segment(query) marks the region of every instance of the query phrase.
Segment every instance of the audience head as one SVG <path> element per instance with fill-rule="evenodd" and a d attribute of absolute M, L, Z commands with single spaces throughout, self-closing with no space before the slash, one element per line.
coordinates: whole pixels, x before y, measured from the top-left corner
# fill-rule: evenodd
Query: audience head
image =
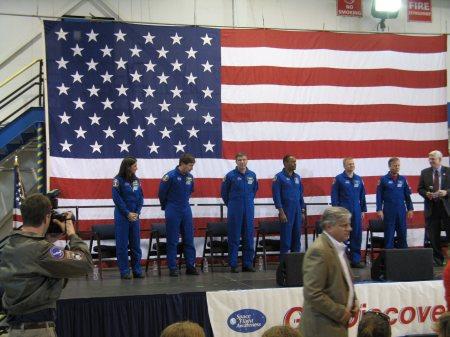
<path fill-rule="evenodd" d="M 162 332 L 160 337 L 206 337 L 202 327 L 198 324 L 193 322 L 187 321 L 183 321 L 181 322 L 173 323 L 165 328 Z"/>
<path fill-rule="evenodd" d="M 270 328 L 263 333 L 262 337 L 301 337 L 300 331 L 291 327 L 287 326 L 279 325 L 281 326 L 274 326 Z"/>
<path fill-rule="evenodd" d="M 363 314 L 360 322 L 358 328 L 358 332 L 357 337 L 391 337 L 391 329 L 389 321 L 389 316 L 383 313 L 376 311 L 368 311 Z"/>
<path fill-rule="evenodd" d="M 39 227 L 43 224 L 49 225 L 50 220 L 50 216 L 52 208 L 51 202 L 45 195 L 38 193 L 29 196 L 22 201 L 20 208 L 24 226 L 35 227 Z"/>
<path fill-rule="evenodd" d="M 450 312 L 445 312 L 440 316 L 438 320 L 435 324 L 434 329 L 435 332 L 438 333 L 438 337 L 450 337 Z"/>

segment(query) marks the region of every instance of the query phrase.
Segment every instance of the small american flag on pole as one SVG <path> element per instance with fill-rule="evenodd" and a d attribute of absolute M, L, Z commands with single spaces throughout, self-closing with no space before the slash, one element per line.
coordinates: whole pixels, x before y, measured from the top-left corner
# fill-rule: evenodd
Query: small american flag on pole
<path fill-rule="evenodd" d="M 16 155 L 14 165 L 14 194 L 13 217 L 13 229 L 19 229 L 23 224 L 20 207 L 22 202 L 26 195 L 24 189 L 20 173 L 18 159 Z"/>

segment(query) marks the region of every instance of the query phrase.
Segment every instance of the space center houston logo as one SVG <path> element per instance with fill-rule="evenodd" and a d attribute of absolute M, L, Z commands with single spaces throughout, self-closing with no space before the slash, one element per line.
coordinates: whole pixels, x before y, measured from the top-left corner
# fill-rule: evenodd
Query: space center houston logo
<path fill-rule="evenodd" d="M 258 330 L 264 326 L 266 322 L 266 316 L 260 311 L 253 309 L 242 309 L 232 313 L 228 318 L 227 321 L 229 328 L 237 332 L 244 333 L 248 333 L 253 332 Z"/>

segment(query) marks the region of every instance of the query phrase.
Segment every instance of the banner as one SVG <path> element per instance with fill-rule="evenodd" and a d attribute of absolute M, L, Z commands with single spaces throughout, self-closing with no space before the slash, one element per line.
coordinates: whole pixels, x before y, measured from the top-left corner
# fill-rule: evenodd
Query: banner
<path fill-rule="evenodd" d="M 432 22 L 432 5 L 431 0 L 408 0 L 408 21 L 428 22 Z"/>
<path fill-rule="evenodd" d="M 303 288 L 274 288 L 237 291 L 229 291 L 207 292 L 208 311 L 213 332 L 216 337 L 237 337 L 243 335 L 250 337 L 259 337 L 267 329 L 276 325 L 288 324 L 294 328 L 300 326 L 303 309 Z M 349 337 L 356 337 L 357 329 L 362 314 L 369 309 L 378 309 L 389 316 L 393 337 L 408 335 L 431 333 L 433 324 L 445 310 L 444 292 L 442 281 L 426 281 L 424 282 L 383 283 L 356 284 L 355 289 L 360 303 L 358 315 L 350 321 Z"/>
<path fill-rule="evenodd" d="M 344 16 L 357 16 L 362 17 L 362 7 L 361 0 L 337 0 L 336 5 L 337 3 L 337 15 Z"/>

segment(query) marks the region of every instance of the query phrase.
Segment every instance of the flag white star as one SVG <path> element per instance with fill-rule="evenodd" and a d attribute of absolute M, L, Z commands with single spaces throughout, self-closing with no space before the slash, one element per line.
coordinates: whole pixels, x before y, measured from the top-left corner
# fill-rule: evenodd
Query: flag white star
<path fill-rule="evenodd" d="M 204 68 L 203 72 L 204 70 L 204 72 L 209 71 L 207 72 L 212 72 L 211 69 L 213 67 L 212 63 L 211 65 L 207 59 L 206 63 L 202 64 L 201 64 Z"/>
<path fill-rule="evenodd" d="M 76 139 L 77 137 L 77 139 L 80 138 L 84 138 L 85 140 L 85 133 L 88 131 L 83 130 L 81 126 L 80 126 L 78 130 L 74 130 L 77 135 Z"/>
<path fill-rule="evenodd" d="M 181 45 L 181 39 L 183 38 L 182 36 L 178 36 L 177 31 L 176 34 L 174 36 L 170 36 L 170 38 L 174 41 L 172 42 L 173 46 L 174 44 L 178 44 Z"/>
<path fill-rule="evenodd" d="M 204 124 L 207 124 L 208 123 L 212 125 L 213 124 L 212 121 L 215 117 L 210 115 L 209 111 L 207 114 L 208 115 L 203 115 L 202 118 L 204 118 L 205 122 L 204 120 Z"/>
<path fill-rule="evenodd" d="M 213 148 L 215 145 L 216 144 L 211 144 L 210 140 L 209 139 L 207 144 L 203 144 L 203 145 L 205 148 L 205 152 L 212 151 L 210 152 L 214 152 Z"/>
<path fill-rule="evenodd" d="M 63 57 L 61 57 L 61 59 L 59 61 L 57 60 L 54 61 L 58 64 L 58 69 L 63 68 L 67 69 L 66 65 L 70 62 L 69 61 L 65 61 Z"/>
<path fill-rule="evenodd" d="M 96 62 L 92 59 L 94 58 L 91 58 L 90 62 L 86 62 L 86 65 L 88 65 L 88 71 L 93 70 L 91 69 L 96 70 L 97 70 L 96 67 L 98 64 L 98 62 Z"/>
<path fill-rule="evenodd" d="M 146 36 L 143 36 L 143 37 L 145 40 L 145 44 L 149 43 L 152 44 L 153 44 L 153 40 L 155 37 L 156 36 L 152 36 L 149 31 Z"/>
<path fill-rule="evenodd" d="M 61 118 L 61 120 L 60 124 L 67 123 L 68 125 L 70 124 L 69 120 L 71 117 L 71 116 L 66 114 L 66 112 L 64 112 L 63 115 L 58 115 L 59 118 Z"/>
<path fill-rule="evenodd" d="M 149 60 L 149 62 L 143 65 L 147 66 L 146 67 L 146 72 L 152 71 L 153 73 L 154 71 L 154 67 L 157 65 L 151 62 L 153 61 Z"/>
<path fill-rule="evenodd" d="M 62 39 L 67 41 L 66 36 L 68 33 L 68 32 L 63 31 L 61 27 L 60 30 L 57 32 L 54 33 L 58 35 L 57 41 L 60 41 L 58 40 Z"/>
<path fill-rule="evenodd" d="M 143 51 L 136 46 L 138 45 L 135 45 L 134 48 L 130 48 L 129 50 L 131 51 L 131 57 L 135 56 L 140 57 L 140 52 Z"/>
<path fill-rule="evenodd" d="M 69 76 L 73 77 L 73 83 L 77 82 L 82 83 L 82 80 L 81 80 L 84 75 L 79 74 L 77 70 L 76 73 L 72 75 Z"/>
<path fill-rule="evenodd" d="M 82 110 L 84 110 L 83 105 L 87 102 L 81 101 L 80 97 L 77 97 L 79 98 L 75 101 L 71 101 L 75 104 L 75 110 L 79 108 Z"/>
<path fill-rule="evenodd" d="M 166 76 L 163 71 L 162 74 L 158 76 L 156 77 L 158 77 L 160 81 L 159 84 L 166 83 L 164 84 L 168 84 L 167 81 L 167 79 L 171 76 Z"/>
<path fill-rule="evenodd" d="M 117 131 L 110 128 L 112 127 L 108 126 L 108 129 L 103 130 L 104 133 L 105 131 L 105 138 L 106 138 L 110 137 L 114 139 L 114 132 Z"/>
<path fill-rule="evenodd" d="M 196 84 L 195 81 L 197 78 L 198 77 L 193 76 L 192 71 L 189 76 L 185 76 L 185 77 L 188 81 L 188 84 L 193 83 L 194 85 Z"/>
<path fill-rule="evenodd" d="M 143 102 L 138 100 L 137 96 L 136 99 L 134 101 L 130 101 L 130 102 L 133 106 L 133 110 L 137 109 L 142 110 L 141 106 L 143 103 Z"/>
<path fill-rule="evenodd" d="M 168 111 L 169 113 L 169 106 L 172 105 L 165 102 L 167 101 L 163 100 L 163 103 L 159 104 L 158 104 L 161 108 L 161 112 L 164 111 Z"/>
<path fill-rule="evenodd" d="M 100 123 L 99 122 L 102 117 L 98 117 L 95 112 L 94 115 L 89 117 L 90 120 L 91 118 L 91 125 L 98 124 L 96 125 L 100 125 Z"/>
<path fill-rule="evenodd" d="M 86 90 L 89 91 L 90 95 L 89 97 L 96 96 L 98 97 L 99 96 L 98 93 L 100 89 L 101 88 L 96 88 L 95 85 L 91 85 L 93 86 L 89 89 Z"/>
<path fill-rule="evenodd" d="M 197 107 L 198 103 L 193 102 L 192 98 L 191 101 L 185 104 L 188 106 L 188 111 L 192 110 L 196 111 L 196 105 Z"/>
<path fill-rule="evenodd" d="M 203 41 L 203 45 L 207 45 L 205 44 L 211 45 L 211 40 L 214 38 L 209 37 L 207 33 L 204 37 L 201 37 L 201 38 Z"/>
<path fill-rule="evenodd" d="M 139 124 L 138 127 L 135 129 L 132 130 L 135 132 L 135 138 L 139 137 L 137 136 L 143 137 L 143 133 L 145 130 L 146 129 L 141 129 Z"/>
<path fill-rule="evenodd" d="M 67 142 L 67 138 L 64 143 L 60 143 L 61 147 L 62 145 L 62 150 L 61 150 L 62 152 L 66 151 L 71 152 L 70 147 L 74 144 L 70 144 Z"/>
<path fill-rule="evenodd" d="M 73 51 L 73 56 L 80 55 L 78 56 L 82 56 L 82 50 L 84 50 L 84 48 L 80 48 L 78 44 L 75 44 L 77 45 L 73 48 L 69 48 Z"/>
<path fill-rule="evenodd" d="M 92 148 L 92 153 L 97 152 L 101 153 L 101 148 L 103 145 L 97 143 L 99 142 L 95 141 L 95 143 L 89 146 Z"/>
<path fill-rule="evenodd" d="M 114 33 L 114 34 L 116 37 L 116 42 L 118 42 L 120 40 L 125 41 L 125 38 L 123 38 L 127 35 L 126 33 L 122 33 L 122 32 L 119 28 L 119 32 L 118 33 Z"/>
<path fill-rule="evenodd" d="M 108 47 L 106 44 L 105 47 L 102 49 L 99 50 L 103 52 L 103 57 L 108 56 L 112 57 L 111 56 L 111 52 L 113 49 Z"/>
<path fill-rule="evenodd" d="M 173 67 L 173 71 L 181 71 L 181 69 L 182 63 L 179 63 L 177 58 L 174 63 L 171 63 L 171 64 Z"/>
<path fill-rule="evenodd" d="M 177 115 L 174 117 L 172 117 L 170 118 L 174 119 L 174 125 L 181 124 L 179 125 L 183 125 L 183 122 L 182 121 L 185 117 L 180 116 L 177 112 Z"/>
<path fill-rule="evenodd" d="M 191 57 L 195 59 L 196 57 L 196 55 L 197 51 L 193 50 L 192 46 L 189 51 L 185 51 L 188 55 L 188 59 L 191 58 Z"/>
<path fill-rule="evenodd" d="M 153 92 L 154 94 L 155 90 L 151 88 L 150 84 L 147 89 L 143 89 L 143 90 L 146 94 L 145 97 L 152 96 L 150 97 L 154 97 Z"/>
<path fill-rule="evenodd" d="M 142 75 L 137 72 L 137 70 L 135 70 L 135 72 L 132 74 L 129 75 L 132 77 L 132 82 L 136 82 L 134 81 L 140 82 L 140 78 Z"/>
<path fill-rule="evenodd" d="M 115 75 L 110 75 L 107 70 L 105 73 L 106 74 L 100 75 L 103 79 L 103 83 L 108 82 L 112 83 L 111 80 L 111 78 Z"/>
<path fill-rule="evenodd" d="M 194 126 L 191 126 L 193 127 L 189 130 L 186 131 L 189 133 L 189 138 L 193 137 L 198 138 L 197 134 L 199 131 L 199 130 L 194 128 Z"/>
<path fill-rule="evenodd" d="M 92 41 L 96 41 L 97 43 L 97 38 L 96 38 L 99 34 L 94 32 L 92 28 L 90 32 L 91 33 L 86 33 L 86 35 L 87 35 L 89 39 L 88 38 L 88 42 Z"/>
<path fill-rule="evenodd" d="M 123 112 L 121 116 L 116 116 L 118 117 L 120 121 L 119 120 L 119 125 L 123 123 L 126 124 L 128 124 L 127 120 L 131 117 L 127 116 L 126 116 L 124 112 Z"/>
<path fill-rule="evenodd" d="M 150 154 L 154 152 L 157 153 L 158 153 L 158 149 L 160 146 L 155 145 L 154 141 L 151 146 L 150 144 L 149 146 L 148 146 L 150 150 Z"/>
<path fill-rule="evenodd" d="M 126 92 L 128 89 L 128 88 L 123 86 L 123 84 L 121 84 L 121 87 L 115 89 L 118 90 L 119 94 L 118 92 L 118 96 L 125 95 L 123 96 L 127 96 Z"/>
<path fill-rule="evenodd" d="M 121 144 L 117 144 L 120 148 L 120 152 L 127 151 L 125 152 L 129 152 L 128 147 L 132 144 L 127 144 L 124 139 L 123 142 Z"/>
<path fill-rule="evenodd" d="M 208 97 L 211 98 L 212 98 L 212 96 L 213 90 L 210 90 L 208 86 L 207 85 L 206 89 L 202 90 L 202 91 L 204 94 L 204 98 Z"/>
<path fill-rule="evenodd" d="M 161 58 L 162 57 L 167 59 L 167 54 L 169 51 L 164 49 L 164 46 L 162 46 L 160 50 L 155 50 L 157 51 L 159 55 L 158 54 L 158 58 Z"/>
<path fill-rule="evenodd" d="M 59 91 L 59 95 L 63 94 L 68 95 L 68 91 L 70 88 L 71 87 L 66 87 L 64 83 L 62 83 L 61 86 L 57 87 L 56 87 Z"/>
<path fill-rule="evenodd" d="M 105 101 L 104 101 L 100 103 L 104 105 L 104 110 L 109 109 L 113 110 L 112 109 L 112 105 L 114 102 L 115 101 L 110 101 L 108 97 L 107 97 Z"/>
<path fill-rule="evenodd" d="M 152 125 L 156 125 L 155 121 L 159 118 L 152 117 L 154 116 L 151 113 L 148 117 L 144 117 L 147 119 L 147 125 L 154 124 Z"/>
<path fill-rule="evenodd" d="M 167 129 L 167 127 L 165 127 L 163 128 L 165 129 L 158 132 L 162 133 L 162 139 L 166 138 L 166 137 L 170 139 L 170 134 L 172 131 Z"/>
<path fill-rule="evenodd" d="M 128 61 L 124 61 L 122 57 L 121 57 L 119 61 L 115 61 L 115 62 L 117 65 L 117 70 L 121 68 L 124 69 L 126 69 L 125 66 Z"/>
<path fill-rule="evenodd" d="M 173 145 L 176 149 L 176 153 L 181 152 L 179 151 L 184 152 L 184 146 L 185 148 L 186 144 L 181 144 L 181 141 L 179 141 L 177 145 Z"/>
<path fill-rule="evenodd" d="M 173 94 L 173 98 L 177 97 L 181 98 L 181 92 L 184 90 L 178 89 L 177 85 L 174 89 L 170 90 Z"/>

